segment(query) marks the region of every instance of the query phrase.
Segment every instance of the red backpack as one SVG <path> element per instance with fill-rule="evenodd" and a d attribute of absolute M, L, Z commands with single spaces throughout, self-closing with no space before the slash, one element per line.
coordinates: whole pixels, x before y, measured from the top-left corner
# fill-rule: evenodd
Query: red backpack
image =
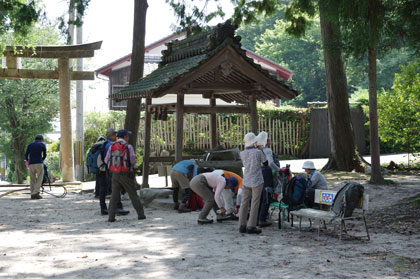
<path fill-rule="evenodd" d="M 130 172 L 131 165 L 129 156 L 129 152 L 128 145 L 117 141 L 110 147 L 111 149 L 111 154 L 110 159 L 108 163 L 109 165 L 108 167 L 110 171 L 115 173 L 124 172 Z"/>

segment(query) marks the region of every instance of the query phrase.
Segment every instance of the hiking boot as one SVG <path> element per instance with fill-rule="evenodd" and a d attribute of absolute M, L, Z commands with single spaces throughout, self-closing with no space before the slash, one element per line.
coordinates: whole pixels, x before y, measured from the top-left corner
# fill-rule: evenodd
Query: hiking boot
<path fill-rule="evenodd" d="M 42 199 L 42 197 L 38 192 L 37 194 L 31 195 L 31 199 Z"/>
<path fill-rule="evenodd" d="M 272 225 L 272 222 L 268 220 L 264 220 L 266 221 L 259 221 L 258 224 L 259 227 L 266 227 Z"/>
<path fill-rule="evenodd" d="M 110 219 L 108 219 L 108 222 L 115 222 L 117 220 L 114 218 Z"/>
<path fill-rule="evenodd" d="M 206 218 L 204 219 L 198 219 L 198 224 L 209 224 L 213 223 L 213 220 L 211 220 Z"/>
<path fill-rule="evenodd" d="M 187 205 L 183 203 L 181 203 L 178 209 L 178 212 L 181 213 L 186 213 L 191 212 L 191 209 L 187 207 Z"/>
<path fill-rule="evenodd" d="M 262 230 L 255 227 L 246 227 L 246 233 L 251 234 L 259 234 L 263 231 Z"/>
<path fill-rule="evenodd" d="M 127 215 L 131 212 L 130 211 L 119 208 L 116 209 L 116 215 L 118 216 Z"/>
<path fill-rule="evenodd" d="M 231 220 L 231 216 L 230 214 L 228 215 L 221 214 L 217 214 L 217 222 L 221 222 L 229 220 Z"/>
<path fill-rule="evenodd" d="M 138 216 L 138 220 L 142 220 L 146 219 L 146 217 L 143 213 L 143 215 Z"/>
<path fill-rule="evenodd" d="M 174 208 L 174 210 L 178 210 L 179 208 L 179 203 L 177 202 L 175 203 L 174 204 L 173 210 Z"/>
<path fill-rule="evenodd" d="M 246 233 L 246 225 L 241 225 L 239 228 L 239 232 L 242 233 Z"/>
<path fill-rule="evenodd" d="M 101 216 L 108 215 L 108 210 L 106 209 L 102 210 L 101 211 Z"/>

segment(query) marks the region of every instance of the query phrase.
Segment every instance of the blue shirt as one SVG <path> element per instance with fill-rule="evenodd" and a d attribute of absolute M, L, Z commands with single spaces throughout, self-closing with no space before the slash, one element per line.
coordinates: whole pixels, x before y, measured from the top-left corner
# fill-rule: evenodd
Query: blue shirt
<path fill-rule="evenodd" d="M 188 160 L 184 160 L 179 162 L 173 166 L 172 170 L 180 172 L 186 175 L 190 174 L 192 172 L 187 168 L 192 165 L 193 166 L 192 177 L 195 177 L 197 174 L 198 169 L 196 164 L 192 161 Z"/>
<path fill-rule="evenodd" d="M 30 162 L 28 163 L 30 164 L 34 164 L 43 163 L 47 155 L 46 152 L 46 148 L 45 144 L 38 140 L 35 140 L 35 141 L 29 144 L 26 151 L 25 155 L 25 159 Z"/>

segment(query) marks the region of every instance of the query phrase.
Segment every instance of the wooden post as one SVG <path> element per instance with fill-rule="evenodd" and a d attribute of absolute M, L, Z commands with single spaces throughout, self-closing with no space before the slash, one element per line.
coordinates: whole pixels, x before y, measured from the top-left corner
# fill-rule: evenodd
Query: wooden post
<path fill-rule="evenodd" d="M 258 119 L 256 102 L 256 98 L 255 94 L 251 94 L 250 96 L 249 94 L 249 102 L 250 114 L 251 128 L 251 132 L 253 132 L 255 134 L 259 133 L 258 132 Z"/>
<path fill-rule="evenodd" d="M 182 160 L 183 139 L 183 124 L 184 104 L 184 95 L 183 93 L 179 93 L 177 94 L 176 115 L 176 132 L 175 153 L 175 162 L 178 162 Z"/>
<path fill-rule="evenodd" d="M 213 149 L 217 146 L 217 129 L 216 122 L 217 124 L 216 117 L 216 113 L 211 113 L 210 116 L 210 148 Z M 211 107 L 215 107 L 216 105 L 216 100 L 213 95 L 211 99 L 210 97 L 210 105 Z"/>
<path fill-rule="evenodd" d="M 59 84 L 59 91 L 60 113 L 60 123 L 61 137 L 60 141 L 61 161 L 61 166 L 62 170 L 63 182 L 69 182 L 74 181 L 73 168 L 73 154 L 72 131 L 71 118 L 70 85 L 70 81 L 69 58 L 58 58 Z"/>
<path fill-rule="evenodd" d="M 148 108 L 148 106 L 152 104 L 152 101 L 150 97 L 146 97 L 145 110 L 145 114 L 144 135 L 144 146 L 143 167 L 143 179 L 142 188 L 149 188 L 148 179 L 149 168 L 150 148 L 151 128 L 152 128 L 151 123 L 151 117 L 152 117 L 151 113 Z"/>

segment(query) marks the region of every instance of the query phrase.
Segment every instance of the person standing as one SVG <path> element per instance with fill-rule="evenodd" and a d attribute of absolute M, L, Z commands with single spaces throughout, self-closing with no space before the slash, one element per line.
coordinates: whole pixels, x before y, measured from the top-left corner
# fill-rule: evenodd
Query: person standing
<path fill-rule="evenodd" d="M 264 180 L 264 184 L 262 192 L 259 210 L 258 221 L 258 226 L 263 227 L 269 226 L 273 223 L 268 219 L 269 214 L 268 213 L 269 209 L 270 201 L 269 197 L 270 193 L 274 193 L 274 189 L 276 185 L 276 178 L 273 173 L 277 174 L 280 170 L 279 163 L 276 157 L 270 147 L 271 141 L 266 132 L 262 131 L 257 137 L 258 138 L 257 145 L 265 147 L 262 150 L 266 157 L 267 161 L 263 163 L 261 167 L 262 173 Z"/>
<path fill-rule="evenodd" d="M 47 155 L 46 152 L 46 147 L 43 141 L 44 139 L 42 135 L 38 134 L 35 138 L 35 141 L 29 144 L 25 154 L 25 158 L 29 165 L 30 179 L 30 183 L 31 199 L 42 199 L 42 196 L 40 194 L 40 189 L 42 185 L 44 170 L 43 163 Z"/>
<path fill-rule="evenodd" d="M 173 189 L 173 193 L 174 209 L 181 213 L 189 212 L 192 210 L 188 207 L 187 202 L 191 196 L 192 192 L 190 188 L 190 180 L 197 175 L 198 167 L 193 161 L 189 160 L 184 160 L 179 162 L 172 167 L 170 175 Z M 178 195 L 180 188 L 182 192 L 182 197 L 181 204 L 179 204 L 178 199 Z"/>
<path fill-rule="evenodd" d="M 249 133 L 244 136 L 245 146 L 245 150 L 241 151 L 240 155 L 244 168 L 243 188 L 242 199 L 239 214 L 239 232 L 244 233 L 254 233 L 258 234 L 262 231 L 256 227 L 258 216 L 258 212 L 264 180 L 262 175 L 261 168 L 262 164 L 267 160 L 262 150 L 263 146 L 256 146 L 257 138 L 254 133 Z M 251 207 L 248 222 L 247 220 L 249 205 L 251 201 Z"/>
<path fill-rule="evenodd" d="M 139 221 L 140 220 L 146 219 L 144 212 L 143 206 L 138 195 L 137 195 L 135 179 L 134 167 L 137 161 L 135 152 L 132 145 L 128 144 L 129 136 L 132 132 L 122 129 L 117 132 L 117 141 L 113 143 L 107 152 L 105 159 L 105 163 L 108 164 L 109 171 L 112 172 L 112 191 L 108 214 L 108 222 L 115 222 L 115 217 L 117 204 L 120 199 L 121 188 L 125 189 L 128 194 L 133 206 L 137 213 Z"/>
<path fill-rule="evenodd" d="M 109 170 L 107 165 L 102 161 L 105 157 L 109 149 L 116 140 L 117 134 L 113 128 L 109 128 L 106 132 L 105 146 L 103 153 L 98 161 L 99 170 L 96 176 L 96 182 L 98 186 L 99 190 L 99 200 L 101 212 L 101 215 L 108 215 L 108 212 L 105 199 L 107 195 L 112 192 L 112 174 Z M 116 215 L 125 215 L 129 214 L 129 211 L 123 209 L 123 206 L 121 202 L 121 198 L 117 201 Z"/>
<path fill-rule="evenodd" d="M 238 180 L 234 177 L 226 178 L 222 176 L 220 172 L 208 172 L 197 175 L 193 178 L 190 183 L 191 189 L 201 197 L 202 197 L 205 203 L 199 215 L 198 222 L 200 224 L 208 224 L 213 223 L 213 220 L 207 219 L 208 213 L 209 215 L 211 209 L 213 209 L 217 216 L 217 222 L 221 222 L 230 219 L 230 216 L 225 214 L 226 212 L 225 204 L 222 197 L 222 191 L 225 189 L 230 189 L 233 193 L 238 184 Z M 221 214 L 216 213 L 220 209 Z"/>

